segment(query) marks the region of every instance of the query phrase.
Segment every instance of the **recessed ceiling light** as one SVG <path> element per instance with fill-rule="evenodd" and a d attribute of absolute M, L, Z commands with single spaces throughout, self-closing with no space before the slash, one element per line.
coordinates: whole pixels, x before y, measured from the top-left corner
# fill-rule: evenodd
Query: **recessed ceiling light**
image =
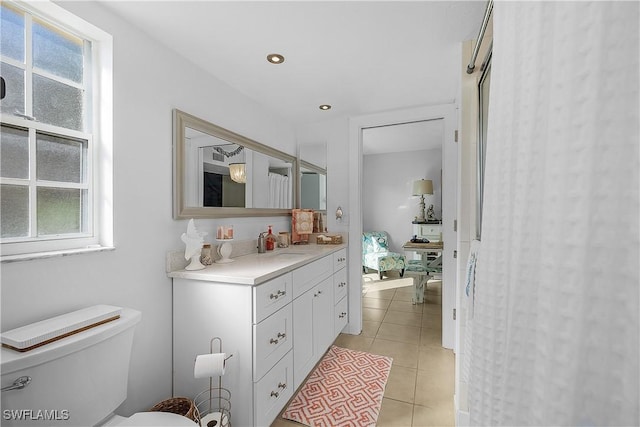
<path fill-rule="evenodd" d="M 284 56 L 281 56 L 283 55 L 272 53 L 274 54 L 271 54 L 267 55 L 267 58 L 268 62 L 275 64 L 279 64 L 285 61 Z"/>
<path fill-rule="evenodd" d="M 331 105 L 325 104 L 321 105 L 318 107 L 322 110 L 328 110 L 332 108 Z"/>

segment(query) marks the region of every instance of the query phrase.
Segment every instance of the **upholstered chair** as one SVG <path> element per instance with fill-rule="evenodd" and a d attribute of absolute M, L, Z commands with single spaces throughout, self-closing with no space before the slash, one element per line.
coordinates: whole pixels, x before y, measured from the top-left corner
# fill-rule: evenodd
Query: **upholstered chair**
<path fill-rule="evenodd" d="M 380 281 L 382 280 L 384 271 L 398 270 L 401 278 L 403 277 L 406 264 L 405 255 L 389 251 L 388 242 L 388 236 L 386 232 L 382 231 L 373 231 L 371 232 L 364 232 L 362 238 L 362 243 L 363 251 L 362 255 L 363 273 L 367 268 L 375 270 L 379 272 Z"/>

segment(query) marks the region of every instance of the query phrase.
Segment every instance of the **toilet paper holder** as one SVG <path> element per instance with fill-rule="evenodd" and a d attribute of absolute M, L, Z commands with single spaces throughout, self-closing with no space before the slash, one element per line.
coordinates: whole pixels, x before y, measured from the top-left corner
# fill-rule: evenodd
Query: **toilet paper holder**
<path fill-rule="evenodd" d="M 209 376 L 209 387 L 194 397 L 194 403 L 200 414 L 201 427 L 231 427 L 231 394 L 229 390 L 222 387 L 222 377 L 224 374 L 224 368 L 218 378 L 217 387 L 214 387 L 214 380 L 213 376 Z M 210 342 L 210 355 L 218 354 L 223 356 L 224 363 L 233 356 L 233 354 L 226 356 L 223 352 L 222 339 L 219 337 L 213 337 Z M 214 345 L 217 341 L 217 352 L 214 352 Z M 196 368 L 194 360 L 194 377 Z"/>

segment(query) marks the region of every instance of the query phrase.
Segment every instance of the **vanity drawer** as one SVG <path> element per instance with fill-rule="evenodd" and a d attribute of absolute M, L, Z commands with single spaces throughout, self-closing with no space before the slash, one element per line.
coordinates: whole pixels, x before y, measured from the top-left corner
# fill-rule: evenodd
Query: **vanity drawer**
<path fill-rule="evenodd" d="M 283 308 L 253 327 L 254 358 L 253 375 L 253 380 L 257 381 L 264 376 L 285 353 L 292 349 L 292 305 L 290 304 Z"/>
<path fill-rule="evenodd" d="M 323 280 L 330 276 L 333 272 L 333 257 L 329 255 L 299 268 L 293 271 L 293 299 L 301 295 Z"/>
<path fill-rule="evenodd" d="M 334 274 L 333 278 L 334 284 L 334 303 L 336 303 L 342 299 L 347 293 L 347 269 L 343 269 Z"/>
<path fill-rule="evenodd" d="M 280 411 L 293 395 L 293 359 L 292 352 L 288 352 L 259 382 L 255 383 L 254 392 L 254 418 L 256 426 L 270 426 Z"/>
<path fill-rule="evenodd" d="M 333 254 L 333 266 L 334 272 L 344 268 L 346 266 L 347 256 L 346 248 L 338 251 Z"/>
<path fill-rule="evenodd" d="M 344 297 L 335 307 L 334 313 L 335 319 L 334 317 L 335 336 L 339 335 L 346 325 L 348 321 L 348 298 Z"/>
<path fill-rule="evenodd" d="M 292 274 L 288 273 L 254 287 L 253 294 L 254 299 L 253 310 L 253 323 L 256 324 L 283 307 L 292 300 Z"/>

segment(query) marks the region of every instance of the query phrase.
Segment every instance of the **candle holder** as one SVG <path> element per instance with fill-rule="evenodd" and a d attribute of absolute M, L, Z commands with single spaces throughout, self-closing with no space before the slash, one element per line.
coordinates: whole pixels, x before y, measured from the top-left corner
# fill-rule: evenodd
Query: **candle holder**
<path fill-rule="evenodd" d="M 229 257 L 232 252 L 232 246 L 230 242 L 234 239 L 215 239 L 219 242 L 223 242 L 218 247 L 217 252 L 221 258 L 215 261 L 215 263 L 229 263 L 235 261 Z"/>

